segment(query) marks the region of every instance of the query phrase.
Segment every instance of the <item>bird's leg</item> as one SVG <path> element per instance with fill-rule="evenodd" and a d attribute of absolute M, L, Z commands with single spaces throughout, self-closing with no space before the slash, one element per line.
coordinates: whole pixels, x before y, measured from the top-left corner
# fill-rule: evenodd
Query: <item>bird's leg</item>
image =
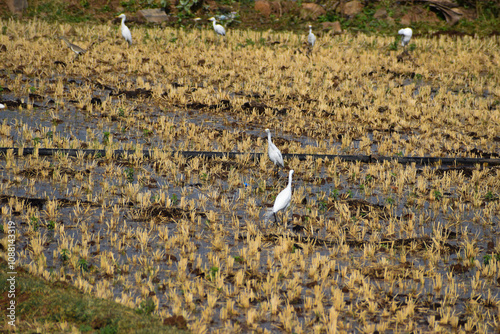
<path fill-rule="evenodd" d="M 293 213 L 291 209 L 290 210 L 291 219 L 292 227 L 293 225 Z M 285 227 L 287 227 L 287 224 L 285 224 Z M 287 222 L 288 224 L 288 219 Z"/>
<path fill-rule="evenodd" d="M 286 223 L 282 224 L 285 226 L 285 230 L 289 229 L 288 228 L 288 214 L 285 212 L 283 212 L 283 219 L 285 220 L 282 220 Z M 292 222 L 293 223 L 293 215 L 291 213 L 291 211 L 290 211 Z M 286 220 L 284 219 L 286 216 Z M 293 226 L 293 224 L 291 225 Z"/>
<path fill-rule="evenodd" d="M 275 222 L 278 226 L 278 224 L 277 217 L 275 212 L 272 214 L 274 214 Z"/>

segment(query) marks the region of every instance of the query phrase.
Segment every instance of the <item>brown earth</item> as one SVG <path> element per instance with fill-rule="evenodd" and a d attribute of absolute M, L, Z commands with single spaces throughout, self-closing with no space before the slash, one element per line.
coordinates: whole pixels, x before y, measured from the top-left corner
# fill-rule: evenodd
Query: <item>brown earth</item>
<path fill-rule="evenodd" d="M 234 2 L 228 5 L 212 0 L 204 0 L 199 10 L 193 12 L 194 16 L 205 18 L 219 13 L 222 14 L 237 11 L 240 15 L 239 23 L 233 23 L 231 27 L 258 29 L 291 30 L 305 30 L 304 26 L 317 20 L 316 16 L 304 15 L 304 10 L 297 2 L 276 0 L 272 1 L 263 0 L 259 2 Z M 78 18 L 86 15 L 89 19 L 101 22 L 107 22 L 114 19 L 116 14 L 122 12 L 130 13 L 127 18 L 128 22 L 139 24 L 143 23 L 144 19 L 134 12 L 144 8 L 132 2 L 126 3 L 119 0 L 110 0 L 105 3 L 99 0 L 67 0 L 63 4 L 56 0 L 51 3 L 59 3 L 60 8 L 64 8 L 61 21 L 69 20 L 63 16 Z M 382 21 L 386 21 L 389 25 L 406 26 L 421 22 L 435 27 L 446 27 L 446 22 L 442 13 L 419 2 L 413 4 L 395 5 L 391 7 L 393 15 L 373 18 Z M 162 25 L 176 26 L 181 24 L 188 27 L 194 24 L 191 18 L 185 18 L 179 21 L 178 9 L 176 5 L 179 0 L 171 0 L 166 11 L 169 15 L 169 20 Z M 472 8 L 467 9 L 459 7 L 452 10 L 461 13 L 463 18 L 473 21 L 476 17 L 476 11 Z M 29 1 L 30 8 L 25 16 L 32 16 L 35 8 L 43 7 L 45 12 L 51 12 L 46 10 L 47 1 L 35 0 L 37 1 Z M 340 6 L 332 6 L 328 0 L 321 6 L 311 3 L 329 13 L 341 10 Z M 0 3 L 0 17 L 6 18 L 11 15 L 5 1 Z M 42 19 L 49 14 L 37 14 Z"/>

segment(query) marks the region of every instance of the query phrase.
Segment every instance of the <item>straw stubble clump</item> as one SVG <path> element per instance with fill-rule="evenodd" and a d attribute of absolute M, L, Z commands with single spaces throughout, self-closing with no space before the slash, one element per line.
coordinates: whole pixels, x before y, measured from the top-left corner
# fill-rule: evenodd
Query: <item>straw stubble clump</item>
<path fill-rule="evenodd" d="M 499 157 L 499 58 L 492 50 L 498 38 L 415 38 L 416 49 L 410 59 L 400 63 L 388 46 L 394 38 L 344 35 L 333 38 L 319 37 L 311 54 L 301 46 L 307 35 L 230 30 L 222 43 L 210 28 L 199 30 L 156 29 L 131 26 L 135 44 L 126 48 L 116 27 L 52 25 L 39 21 L 24 23 L 4 20 L 0 44 L 5 45 L 1 100 L 8 105 L 0 123 L 0 146 L 85 149 L 106 149 L 106 155 L 72 158 L 62 155 L 17 157 L 8 152 L 2 159 L 1 210 L 4 232 L 10 219 L 17 222 L 19 264 L 50 281 L 67 281 L 87 293 L 140 309 L 149 303 L 161 319 L 180 314 L 193 332 L 212 331 L 308 332 L 399 331 L 489 331 L 497 329 L 499 243 L 496 236 L 499 213 L 499 169 L 490 166 L 458 167 L 403 165 L 392 162 L 369 164 L 332 160 L 285 160 L 285 170 L 295 169 L 291 207 L 283 214 L 287 226 L 270 227 L 263 217 L 286 182 L 286 171 L 275 178 L 266 154 L 255 161 L 244 155 L 236 159 L 185 158 L 173 151 L 213 151 L 266 152 L 265 128 L 272 129 L 273 141 L 282 153 L 357 154 L 390 156 Z M 88 51 L 77 59 L 57 37 L 62 35 Z M 130 149 L 138 152 L 118 158 L 112 155 L 114 149 Z M 155 151 L 150 159 L 141 155 L 142 148 Z"/>

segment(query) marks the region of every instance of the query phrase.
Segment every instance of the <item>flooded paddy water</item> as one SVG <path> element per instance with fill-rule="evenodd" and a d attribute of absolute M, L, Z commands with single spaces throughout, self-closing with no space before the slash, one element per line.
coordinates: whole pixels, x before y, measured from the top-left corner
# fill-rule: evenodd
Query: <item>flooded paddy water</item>
<path fill-rule="evenodd" d="M 136 308 L 150 309 L 162 319 L 183 316 L 192 332 L 423 332 L 485 332 L 498 330 L 500 238 L 499 225 L 500 170 L 493 164 L 444 165 L 402 164 L 395 161 L 368 163 L 337 159 L 285 159 L 285 167 L 275 174 L 267 155 L 266 127 L 270 129 L 276 146 L 285 154 L 331 154 L 388 157 L 499 158 L 500 102 L 499 39 L 466 37 L 413 38 L 414 48 L 405 58 L 389 47 L 395 37 L 355 35 L 319 36 L 310 56 L 304 46 L 307 35 L 230 30 L 225 38 L 218 38 L 211 29 L 181 30 L 133 27 L 134 44 L 129 48 L 115 26 L 76 26 L 4 21 L 0 44 L 5 46 L 0 74 L 0 103 L 7 105 L 0 112 L 0 147 L 75 149 L 75 156 L 4 153 L 0 160 L 1 246 L 6 249 L 7 221 L 16 221 L 19 265 L 49 281 L 65 281 L 90 294 Z M 275 225 L 268 217 L 276 195 L 286 186 L 289 169 L 294 169 L 292 204 Z M 255 160 L 249 154 L 231 158 L 183 157 L 181 151 L 265 153 Z M 60 34 L 89 51 L 78 58 L 57 38 Z M 105 154 L 83 155 L 88 149 L 105 150 Z M 113 150 L 137 151 L 123 156 L 112 155 Z"/>

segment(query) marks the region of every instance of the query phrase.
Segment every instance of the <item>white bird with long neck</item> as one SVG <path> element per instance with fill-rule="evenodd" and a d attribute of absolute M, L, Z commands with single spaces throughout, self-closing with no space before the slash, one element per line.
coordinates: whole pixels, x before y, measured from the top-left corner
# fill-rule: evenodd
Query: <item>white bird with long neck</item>
<path fill-rule="evenodd" d="M 412 29 L 410 28 L 402 28 L 404 29 L 400 29 L 398 32 L 399 35 L 402 35 L 401 45 L 405 48 L 409 43 L 412 36 Z"/>
<path fill-rule="evenodd" d="M 276 213 L 282 210 L 286 210 L 289 206 L 291 202 L 292 194 L 292 176 L 294 172 L 294 170 L 290 170 L 289 175 L 289 180 L 287 185 L 286 188 L 281 191 L 276 198 L 273 206 L 272 213 L 273 213 L 275 218 L 275 222 L 277 222 L 277 220 Z"/>
<path fill-rule="evenodd" d="M 308 42 L 311 48 L 314 47 L 315 41 L 316 43 L 316 38 L 314 34 L 312 32 L 312 27 L 313 26 L 309 25 L 309 29 Z"/>
<path fill-rule="evenodd" d="M 271 134 L 269 129 L 265 129 L 266 134 L 267 132 L 268 140 L 268 153 L 269 159 L 273 162 L 276 167 L 280 167 L 278 166 L 284 167 L 284 163 L 281 152 L 280 151 L 272 141 L 271 138 Z"/>
<path fill-rule="evenodd" d="M 129 29 L 125 24 L 126 16 L 125 14 L 122 14 L 116 17 L 121 18 L 121 27 L 120 25 L 122 35 L 124 39 L 128 42 L 129 46 L 132 44 L 132 37 L 131 33 Z"/>
<path fill-rule="evenodd" d="M 212 21 L 214 30 L 216 33 L 222 36 L 225 36 L 226 34 L 226 32 L 223 26 L 219 24 L 216 24 L 216 19 L 213 17 L 211 17 L 211 18 L 207 20 Z"/>

